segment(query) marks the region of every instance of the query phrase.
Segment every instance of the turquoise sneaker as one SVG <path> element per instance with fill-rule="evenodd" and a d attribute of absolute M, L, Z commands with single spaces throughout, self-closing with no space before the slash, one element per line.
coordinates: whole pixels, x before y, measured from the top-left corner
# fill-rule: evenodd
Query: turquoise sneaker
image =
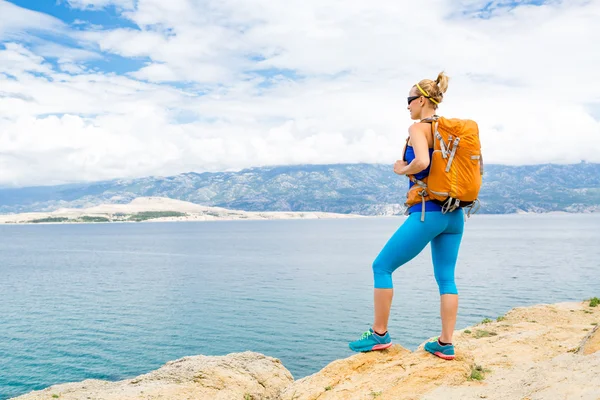
<path fill-rule="evenodd" d="M 437 338 L 435 341 L 429 342 L 424 345 L 424 349 L 432 354 L 437 356 L 445 360 L 454 360 L 455 356 L 454 346 L 452 344 L 441 346 L 438 341 Z"/>
<path fill-rule="evenodd" d="M 349 343 L 350 349 L 356 352 L 367 352 L 377 350 L 381 350 L 386 349 L 392 346 L 391 338 L 388 332 L 383 336 L 376 335 L 370 327 L 368 332 L 363 333 L 360 339 Z"/>

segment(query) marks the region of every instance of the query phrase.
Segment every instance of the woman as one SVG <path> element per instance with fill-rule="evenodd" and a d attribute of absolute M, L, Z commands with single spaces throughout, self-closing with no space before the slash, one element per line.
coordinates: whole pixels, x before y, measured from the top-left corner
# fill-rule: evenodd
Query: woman
<path fill-rule="evenodd" d="M 387 329 L 393 294 L 392 275 L 394 270 L 411 260 L 421 252 L 427 244 L 431 243 L 434 272 L 441 298 L 441 307 L 442 331 L 438 340 L 426 343 L 425 350 L 446 360 L 454 359 L 455 354 L 452 342 L 458 307 L 458 295 L 454 280 L 454 272 L 464 225 L 464 218 L 462 208 L 452 212 L 442 212 L 442 206 L 428 200 L 423 207 L 427 218 L 421 219 L 422 204 L 414 205 L 408 209 L 409 216 L 380 252 L 373 264 L 374 282 L 374 325 L 357 340 L 348 344 L 352 350 L 361 352 L 384 349 L 391 346 L 391 339 Z M 433 150 L 433 138 L 431 120 L 448 87 L 448 78 L 442 71 L 435 81 L 427 79 L 422 80 L 411 88 L 408 99 L 408 108 L 412 120 L 418 120 L 409 129 L 409 139 L 405 152 L 405 160 L 395 162 L 394 172 L 400 175 L 413 175 L 420 180 L 428 176 L 430 161 Z"/>

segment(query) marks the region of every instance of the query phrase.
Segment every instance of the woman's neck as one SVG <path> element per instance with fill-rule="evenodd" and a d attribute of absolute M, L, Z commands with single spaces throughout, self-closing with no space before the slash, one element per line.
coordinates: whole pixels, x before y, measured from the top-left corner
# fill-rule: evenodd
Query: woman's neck
<path fill-rule="evenodd" d="M 435 114 L 435 110 L 427 110 L 423 112 L 420 117 L 421 117 L 420 120 L 422 120 L 433 117 Z"/>

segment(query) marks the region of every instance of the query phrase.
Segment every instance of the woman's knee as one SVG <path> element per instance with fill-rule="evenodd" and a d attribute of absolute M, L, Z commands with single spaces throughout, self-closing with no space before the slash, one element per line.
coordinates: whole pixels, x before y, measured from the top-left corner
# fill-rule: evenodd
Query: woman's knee
<path fill-rule="evenodd" d="M 389 269 L 389 263 L 385 262 L 384 258 L 378 257 L 373 261 L 372 268 L 374 274 L 378 274 L 391 273 Z"/>
<path fill-rule="evenodd" d="M 437 282 L 439 290 L 440 295 L 451 294 L 457 295 L 458 293 L 456 285 L 454 280 L 450 280 L 437 280 Z"/>
<path fill-rule="evenodd" d="M 391 276 L 392 272 L 390 269 L 390 265 L 379 257 L 373 262 L 372 267 L 374 278 L 374 287 L 381 289 L 389 289 L 393 288 L 392 278 Z"/>

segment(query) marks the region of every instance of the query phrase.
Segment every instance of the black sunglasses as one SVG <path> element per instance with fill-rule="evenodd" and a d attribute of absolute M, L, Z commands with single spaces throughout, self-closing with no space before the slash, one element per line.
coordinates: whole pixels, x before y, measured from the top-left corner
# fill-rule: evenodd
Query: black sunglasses
<path fill-rule="evenodd" d="M 423 96 L 421 95 L 417 95 L 415 96 L 411 96 L 407 98 L 408 104 L 409 106 L 411 103 L 411 102 Z"/>

